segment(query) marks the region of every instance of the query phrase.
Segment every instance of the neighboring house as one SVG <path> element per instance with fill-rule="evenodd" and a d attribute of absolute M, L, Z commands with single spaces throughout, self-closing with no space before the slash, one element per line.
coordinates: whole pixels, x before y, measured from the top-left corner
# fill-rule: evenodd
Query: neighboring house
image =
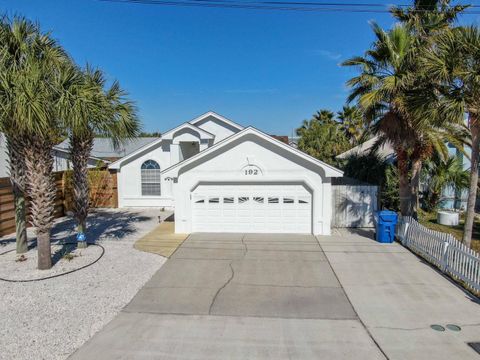
<path fill-rule="evenodd" d="M 443 200 L 441 203 L 441 207 L 445 209 L 465 209 L 467 203 L 468 191 L 464 191 L 460 193 L 456 193 L 453 188 L 446 188 L 443 192 Z M 370 151 L 377 140 L 374 136 L 373 138 L 337 156 L 336 158 L 344 160 L 353 155 L 361 155 L 366 154 Z M 392 146 L 388 142 L 377 149 L 377 154 L 391 162 L 395 161 L 396 155 Z M 470 160 L 462 154 L 463 153 L 450 144 L 447 144 L 449 155 L 458 157 L 462 161 L 464 170 L 470 168 Z M 469 153 L 471 149 L 467 149 L 466 152 Z"/>
<path fill-rule="evenodd" d="M 244 127 L 214 112 L 208 112 L 196 118 L 162 134 L 160 138 L 142 147 L 113 163 L 108 167 L 117 171 L 119 207 L 167 207 L 175 210 L 175 229 L 176 233 L 205 232 L 245 232 L 330 234 L 332 214 L 332 178 L 344 176 L 341 171 L 298 150 L 252 127 Z"/>
<path fill-rule="evenodd" d="M 373 137 L 365 142 L 356 146 L 349 150 L 337 156 L 336 159 L 344 160 L 353 155 L 362 155 L 366 154 L 371 151 L 372 148 L 377 140 L 377 137 Z M 395 158 L 395 152 L 392 146 L 388 143 L 381 145 L 377 150 L 377 154 L 388 161 L 393 162 Z"/>
<path fill-rule="evenodd" d="M 115 148 L 112 141 L 108 138 L 98 138 L 98 137 L 94 139 L 91 155 L 98 158 L 110 161 L 115 161 L 154 141 L 160 139 L 157 137 L 139 137 L 125 141 Z M 69 141 L 68 139 L 57 145 L 57 147 L 68 151 L 69 147 Z"/>
<path fill-rule="evenodd" d="M 289 137 L 289 145 L 295 148 L 298 148 L 298 144 L 300 137 L 298 136 L 293 136 Z"/>
<path fill-rule="evenodd" d="M 69 150 L 58 146 L 54 146 L 52 153 L 54 161 L 53 166 L 53 171 L 56 172 L 68 170 L 72 168 Z M 5 136 L 0 132 L 0 178 L 9 176 L 8 165 L 8 157 Z M 94 156 L 91 156 L 88 161 L 88 167 L 96 167 L 100 163 L 104 163 L 108 164 L 110 162 Z"/>
<path fill-rule="evenodd" d="M 54 159 L 53 170 L 55 172 L 70 170 L 74 167 L 72 167 L 70 152 L 62 148 L 55 146 L 53 149 L 53 155 Z M 108 164 L 111 162 L 94 156 L 90 156 L 88 160 L 88 168 L 94 168 L 99 165 L 103 165 Z"/>
<path fill-rule="evenodd" d="M 289 137 L 284 135 L 269 135 L 273 138 L 282 142 L 286 144 L 289 144 Z"/>

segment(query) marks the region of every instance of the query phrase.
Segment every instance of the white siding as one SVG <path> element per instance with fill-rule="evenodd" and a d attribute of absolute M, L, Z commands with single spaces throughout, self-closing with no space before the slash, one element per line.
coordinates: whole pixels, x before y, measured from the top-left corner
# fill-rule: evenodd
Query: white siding
<path fill-rule="evenodd" d="M 118 172 L 117 177 L 119 196 L 119 207 L 172 207 L 173 203 L 171 190 L 172 182 L 168 180 L 162 179 L 160 196 L 142 196 L 141 189 L 141 165 L 148 160 L 155 160 L 160 166 L 161 171 L 169 167 L 171 163 L 170 152 L 170 142 L 162 141 L 153 148 L 151 148 L 146 152 L 141 152 L 124 164 L 123 164 Z"/>
<path fill-rule="evenodd" d="M 229 125 L 213 116 L 210 116 L 194 124 L 198 127 L 210 133 L 215 135 L 215 139 L 214 142 L 216 143 L 240 131 L 240 130 L 234 127 Z"/>

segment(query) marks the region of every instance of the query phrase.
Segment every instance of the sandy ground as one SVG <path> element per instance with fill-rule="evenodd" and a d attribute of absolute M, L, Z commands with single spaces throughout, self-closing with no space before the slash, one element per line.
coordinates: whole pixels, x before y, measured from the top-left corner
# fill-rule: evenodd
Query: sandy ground
<path fill-rule="evenodd" d="M 96 239 L 105 249 L 105 254 L 97 263 L 85 269 L 63 276 L 43 281 L 24 283 L 11 283 L 0 281 L 0 359 L 65 359 L 114 317 L 163 264 L 166 259 L 158 255 L 138 251 L 133 248 L 133 243 L 154 228 L 158 223 L 159 209 L 143 209 L 127 210 L 114 209 L 110 210 L 99 210 L 89 216 L 89 240 Z M 13 252 L 0 256 L 0 277 L 20 279 L 22 272 L 27 279 L 48 276 L 82 266 L 98 257 L 101 248 L 94 247 L 84 250 L 77 249 L 72 251 L 76 256 L 70 261 L 62 257 L 66 250 L 59 246 L 53 246 L 53 253 L 57 253 L 52 270 L 42 271 L 35 270 L 36 258 L 36 250 L 30 250 L 26 255 L 27 261 L 16 262 L 17 257 Z M 74 240 L 74 222 L 67 217 L 57 221 L 53 232 L 52 241 L 58 240 L 70 242 Z M 0 237 L 0 253 L 13 249 L 15 245 L 12 236 Z M 34 240 L 34 234 L 29 232 L 29 238 Z"/>

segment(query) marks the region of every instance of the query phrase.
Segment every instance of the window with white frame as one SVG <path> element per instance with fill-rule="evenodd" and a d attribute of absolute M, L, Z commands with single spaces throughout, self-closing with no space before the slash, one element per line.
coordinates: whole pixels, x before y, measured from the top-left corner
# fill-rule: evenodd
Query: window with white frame
<path fill-rule="evenodd" d="M 156 161 L 152 160 L 147 160 L 142 164 L 141 169 L 141 190 L 143 196 L 161 196 L 161 185 L 160 166 Z"/>

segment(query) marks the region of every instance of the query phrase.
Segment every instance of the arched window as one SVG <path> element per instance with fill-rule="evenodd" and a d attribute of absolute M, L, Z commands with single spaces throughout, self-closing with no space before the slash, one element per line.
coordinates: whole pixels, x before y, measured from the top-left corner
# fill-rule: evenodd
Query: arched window
<path fill-rule="evenodd" d="M 142 164 L 141 169 L 141 187 L 143 196 L 157 196 L 161 195 L 161 187 L 160 166 L 156 161 L 152 160 L 147 160 Z"/>

